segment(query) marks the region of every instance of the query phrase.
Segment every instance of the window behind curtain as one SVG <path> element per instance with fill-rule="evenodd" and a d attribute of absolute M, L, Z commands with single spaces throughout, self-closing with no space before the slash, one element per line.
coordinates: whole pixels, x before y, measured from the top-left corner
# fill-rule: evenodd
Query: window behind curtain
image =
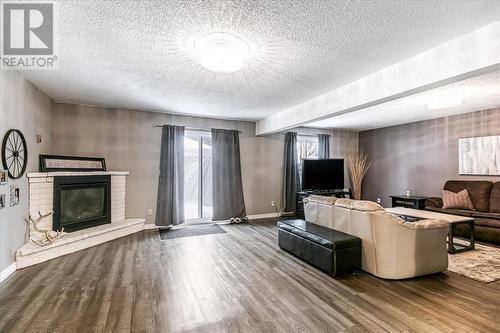
<path fill-rule="evenodd" d="M 298 134 L 297 137 L 297 153 L 299 177 L 299 187 L 298 185 L 299 190 L 302 190 L 302 172 L 303 166 L 302 159 L 318 159 L 318 139 L 316 136 L 302 135 Z"/>
<path fill-rule="evenodd" d="M 211 220 L 212 216 L 212 149 L 211 132 L 188 130 L 185 134 L 184 165 L 185 169 L 184 192 L 185 217 L 187 221 Z"/>

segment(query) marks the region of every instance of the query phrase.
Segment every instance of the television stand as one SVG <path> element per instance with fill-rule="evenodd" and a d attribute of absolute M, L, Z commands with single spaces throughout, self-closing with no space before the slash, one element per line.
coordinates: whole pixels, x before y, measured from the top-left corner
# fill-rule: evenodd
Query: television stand
<path fill-rule="evenodd" d="M 296 216 L 300 218 L 304 218 L 304 204 L 303 200 L 310 195 L 334 196 L 338 198 L 352 198 L 352 193 L 351 189 L 338 189 L 336 190 L 309 190 L 297 192 L 296 197 Z"/>

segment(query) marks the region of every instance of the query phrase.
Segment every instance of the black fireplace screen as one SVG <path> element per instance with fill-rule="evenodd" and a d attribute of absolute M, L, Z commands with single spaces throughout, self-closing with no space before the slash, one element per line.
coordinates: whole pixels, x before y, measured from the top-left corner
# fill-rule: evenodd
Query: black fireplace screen
<path fill-rule="evenodd" d="M 96 187 L 80 188 L 71 189 L 63 188 L 61 195 L 61 223 L 64 224 L 70 223 L 76 221 L 86 220 L 92 218 L 103 217 L 105 214 L 105 188 L 101 186 Z"/>
<path fill-rule="evenodd" d="M 111 222 L 110 211 L 110 176 L 83 176 L 81 177 L 56 177 L 54 181 L 54 230 L 60 230 L 63 226 L 66 231 L 73 231 Z"/>

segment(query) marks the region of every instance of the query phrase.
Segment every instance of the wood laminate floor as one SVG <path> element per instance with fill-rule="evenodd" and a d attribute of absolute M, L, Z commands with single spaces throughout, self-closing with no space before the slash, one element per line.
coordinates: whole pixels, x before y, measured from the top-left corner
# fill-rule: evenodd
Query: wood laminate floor
<path fill-rule="evenodd" d="M 450 273 L 399 281 L 386 281 L 362 272 L 336 280 L 280 250 L 276 244 L 277 232 L 274 220 L 258 220 L 246 225 L 222 225 L 227 233 L 161 241 L 156 230 L 145 231 L 18 271 L 0 286 L 0 332 L 289 332 L 472 332 L 500 332 L 500 282 L 484 284 Z"/>

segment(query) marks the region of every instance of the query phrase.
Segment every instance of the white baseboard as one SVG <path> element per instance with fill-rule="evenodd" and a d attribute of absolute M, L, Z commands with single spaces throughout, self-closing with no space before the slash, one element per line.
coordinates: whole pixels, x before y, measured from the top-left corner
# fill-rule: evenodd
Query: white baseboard
<path fill-rule="evenodd" d="M 263 214 L 247 215 L 248 219 L 252 220 L 257 219 L 271 218 L 275 218 L 279 217 L 275 214 L 277 213 L 267 213 Z"/>
<path fill-rule="evenodd" d="M 161 227 L 151 223 L 145 223 L 147 224 L 144 224 L 143 228 L 145 229 L 143 230 L 158 229 Z"/>
<path fill-rule="evenodd" d="M 16 264 L 15 262 L 11 264 L 6 268 L 2 271 L 0 273 L 0 283 L 4 281 L 6 279 L 12 274 L 16 271 Z"/>

